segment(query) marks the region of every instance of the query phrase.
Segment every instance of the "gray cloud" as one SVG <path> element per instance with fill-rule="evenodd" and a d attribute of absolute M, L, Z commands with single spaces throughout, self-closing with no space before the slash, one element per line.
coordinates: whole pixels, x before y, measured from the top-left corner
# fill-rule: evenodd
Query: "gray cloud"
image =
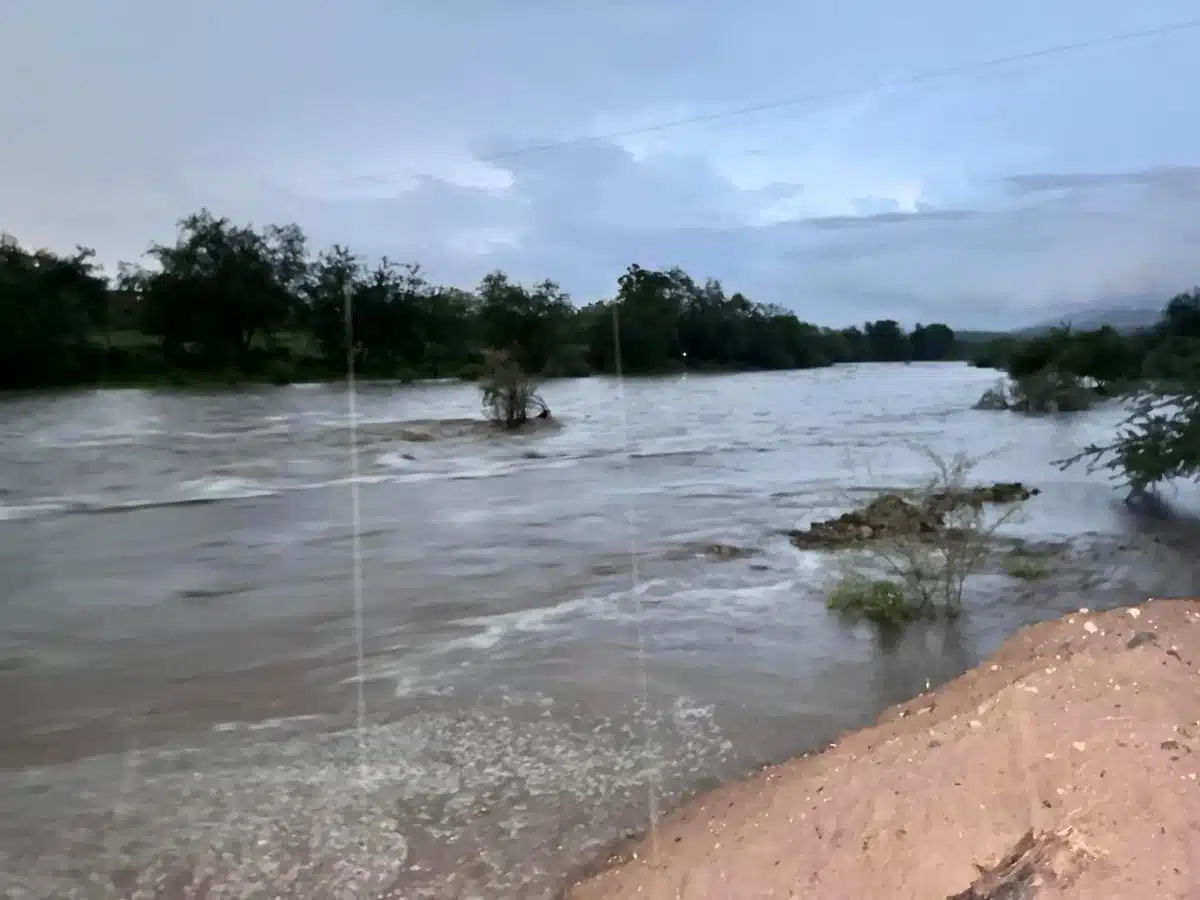
<path fill-rule="evenodd" d="M 1178 172 L 1164 176 L 1173 189 L 1163 192 L 1164 181 L 1135 173 L 1111 173 L 1036 199 L 975 210 L 925 208 L 921 211 L 838 217 L 796 217 L 764 224 L 753 219 L 764 198 L 756 189 L 740 189 L 696 159 L 638 161 L 619 147 L 560 150 L 553 166 L 512 165 L 507 189 L 468 188 L 430 179 L 390 199 L 332 205 L 306 211 L 304 218 L 326 222 L 368 252 L 411 253 L 442 277 L 472 282 L 492 267 L 503 267 L 521 278 L 556 277 L 585 301 L 610 294 L 623 267 L 632 261 L 648 266 L 682 265 L 698 276 L 712 275 L 763 300 L 783 303 L 818 321 L 854 321 L 882 315 L 999 325 L 1039 317 L 1046 309 L 1134 295 L 1166 296 L 1194 281 L 1200 226 L 1194 195 L 1178 190 Z M 452 236 L 476 227 L 480 241 L 473 250 L 451 247 Z M 1050 181 L 1050 176 L 1028 175 L 1029 182 Z M 429 222 L 446 223 L 443 231 L 429 230 Z"/>
<path fill-rule="evenodd" d="M 1109 172 L 1038 174 L 1024 174 L 1014 175 L 1006 179 L 1008 185 L 1018 193 L 1036 193 L 1048 191 L 1098 189 L 1117 186 L 1148 186 L 1166 190 L 1185 190 L 1193 192 L 1200 186 L 1200 166 L 1177 165 L 1156 167 L 1136 171 L 1122 172 Z"/>
<path fill-rule="evenodd" d="M 1196 247 L 1200 232 L 1195 191 L 1175 191 L 1175 172 L 1165 179 L 1142 177 L 1142 173 L 1113 173 L 1047 194 L 1038 202 L 943 220 L 916 215 L 904 226 L 875 230 L 817 254 L 802 252 L 795 256 L 811 278 L 841 296 L 884 297 L 897 307 L 927 311 L 925 315 L 1000 323 L 1027 320 L 1042 310 L 1149 297 L 1157 302 L 1197 281 Z"/>
<path fill-rule="evenodd" d="M 947 210 L 927 209 L 916 212 L 886 212 L 867 215 L 851 216 L 831 216 L 810 218 L 802 222 L 809 227 L 827 230 L 842 230 L 846 229 L 926 222 L 964 221 L 972 218 L 978 213 L 968 210 L 945 209 Z"/>
<path fill-rule="evenodd" d="M 75 0 L 47 4 L 16 0 L 0 32 L 0 225 L 37 244 L 93 243 L 107 261 L 132 258 L 199 205 L 254 222 L 295 220 L 320 244 L 340 241 L 368 254 L 420 260 L 437 279 L 469 284 L 495 266 L 523 279 L 555 277 L 581 301 L 608 295 L 626 264 L 677 265 L 830 324 L 880 316 L 981 325 L 1012 324 L 1111 296 L 1166 294 L 1195 280 L 1200 141 L 1191 87 L 1200 76 L 1193 36 L 1160 38 L 907 87 L 853 90 L 897 76 L 1193 16 L 1190 0 L 1152 0 L 1135 8 L 1110 0 L 1080 6 L 1071 0 L 1014 0 L 1001 12 L 985 5 L 855 0 L 813 9 L 777 0 L 615 0 L 602 4 L 467 0 L 443 5 L 308 0 L 174 5 L 132 0 L 111 7 Z M 638 134 L 647 125 L 807 94 L 817 99 L 763 113 Z M 628 135 L 513 154 L 523 148 L 600 132 Z"/>

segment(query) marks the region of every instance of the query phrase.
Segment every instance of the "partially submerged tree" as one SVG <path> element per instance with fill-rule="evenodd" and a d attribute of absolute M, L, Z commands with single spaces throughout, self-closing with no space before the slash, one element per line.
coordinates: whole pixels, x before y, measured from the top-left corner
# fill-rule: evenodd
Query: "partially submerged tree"
<path fill-rule="evenodd" d="M 1021 507 L 1017 502 L 999 504 L 986 502 L 984 496 L 971 487 L 971 473 L 977 462 L 961 453 L 946 459 L 927 449 L 924 453 L 933 465 L 933 473 L 917 493 L 918 502 L 942 515 L 941 527 L 929 533 L 889 536 L 872 545 L 872 557 L 889 576 L 897 580 L 918 613 L 941 611 L 954 616 L 961 611 L 964 593 L 969 579 L 980 572 L 991 550 L 997 531 L 1019 514 Z"/>
<path fill-rule="evenodd" d="M 531 417 L 549 418 L 550 410 L 538 393 L 536 382 L 526 374 L 510 352 L 502 350 L 486 350 L 484 354 L 484 369 L 479 381 L 479 385 L 485 413 L 494 424 L 509 429 L 516 429 L 526 424 Z"/>
<path fill-rule="evenodd" d="M 1091 408 L 1101 396 L 1099 391 L 1074 374 L 1051 367 L 1014 379 L 1004 379 L 984 393 L 973 408 L 985 410 L 1003 410 L 1036 415 L 1083 411 Z"/>
<path fill-rule="evenodd" d="M 841 579 L 828 599 L 828 609 L 853 617 L 860 617 L 881 626 L 895 628 L 913 620 L 916 610 L 899 585 L 894 581 L 881 578 L 872 579 L 858 573 L 851 573 Z"/>
<path fill-rule="evenodd" d="M 867 526 L 830 601 L 831 608 L 860 615 L 882 624 L 894 625 L 919 615 L 940 614 L 955 616 L 961 611 L 968 580 L 982 571 L 992 551 L 997 532 L 1020 512 L 1021 502 L 1034 492 L 1019 484 L 973 485 L 970 476 L 976 462 L 962 453 L 948 459 L 922 448 L 934 471 L 928 480 L 906 498 L 888 493 L 877 498 L 865 509 L 879 509 L 882 515 L 874 526 Z"/>

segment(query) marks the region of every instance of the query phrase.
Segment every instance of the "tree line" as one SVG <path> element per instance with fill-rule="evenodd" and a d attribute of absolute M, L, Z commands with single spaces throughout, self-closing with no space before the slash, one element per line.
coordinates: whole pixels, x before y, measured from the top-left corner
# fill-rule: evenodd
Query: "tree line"
<path fill-rule="evenodd" d="M 934 323 L 907 330 L 891 319 L 838 330 L 807 323 L 783 307 L 755 302 L 712 279 L 697 281 L 681 269 L 651 270 L 633 264 L 618 278 L 614 297 L 579 307 L 553 280 L 525 286 L 493 271 L 472 292 L 428 281 L 419 266 L 385 259 L 370 262 L 341 245 L 314 253 L 298 225 L 249 226 L 202 211 L 180 221 L 173 243 L 150 245 L 145 265 L 122 264 L 110 278 L 87 247 L 68 255 L 26 248 L 9 236 L 0 241 L 0 389 L 87 383 L 203 379 L 292 381 L 344 374 L 351 355 L 360 374 L 378 378 L 470 377 L 481 369 L 487 350 L 504 350 L 527 372 L 546 377 L 612 373 L 619 362 L 629 374 L 665 373 L 690 369 L 718 371 L 800 369 L 863 361 L 899 362 L 965 358 L 966 346 L 946 324 Z"/>
<path fill-rule="evenodd" d="M 969 354 L 975 366 L 1004 370 L 1015 381 L 1053 371 L 1088 380 L 1102 393 L 1111 394 L 1145 382 L 1176 382 L 1195 378 L 1200 361 L 1200 289 L 1177 294 L 1166 303 L 1156 323 L 1149 327 L 1122 333 L 1109 326 L 1086 330 L 1075 330 L 1068 324 L 1025 336 L 1005 335 L 977 344 Z"/>

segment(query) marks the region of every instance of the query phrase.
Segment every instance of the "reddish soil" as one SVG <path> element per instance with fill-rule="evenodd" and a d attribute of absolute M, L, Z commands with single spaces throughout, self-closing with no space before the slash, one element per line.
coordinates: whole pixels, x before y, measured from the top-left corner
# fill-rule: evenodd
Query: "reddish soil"
<path fill-rule="evenodd" d="M 802 757 L 696 798 L 662 821 L 653 833 L 613 854 L 606 867 L 566 890 L 569 900 L 735 900 L 777 897 L 822 900 L 1023 900 L 1200 898 L 1200 598 L 1175 598 L 1099 614 L 1084 611 L 1026 629 L 1011 638 L 993 658 L 954 681 L 884 713 L 875 726 L 849 735 L 818 754 Z"/>

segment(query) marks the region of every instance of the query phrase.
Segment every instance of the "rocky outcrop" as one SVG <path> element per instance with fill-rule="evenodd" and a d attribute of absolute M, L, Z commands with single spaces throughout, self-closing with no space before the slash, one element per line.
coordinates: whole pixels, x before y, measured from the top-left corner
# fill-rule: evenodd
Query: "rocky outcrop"
<path fill-rule="evenodd" d="M 978 506 L 985 504 L 1005 504 L 1025 501 L 1040 493 L 1039 488 L 1030 488 L 1020 482 L 998 482 L 990 485 L 983 485 L 954 488 L 938 491 L 932 494 L 929 503 L 934 508 L 946 512 L 963 505 Z"/>
<path fill-rule="evenodd" d="M 743 547 L 729 544 L 714 543 L 705 546 L 703 552 L 705 556 L 718 560 L 731 560 L 742 559 L 757 555 L 759 551 L 754 548 Z"/>
<path fill-rule="evenodd" d="M 788 535 L 793 544 L 802 549 L 827 549 L 838 548 L 885 537 L 934 535 L 945 531 L 947 514 L 962 507 L 1021 502 L 1039 493 L 1037 488 L 1029 488 L 1020 482 L 1002 483 L 940 490 L 918 500 L 908 499 L 897 493 L 885 493 L 873 499 L 865 506 L 831 519 L 814 522 L 806 529 L 790 531 Z"/>

